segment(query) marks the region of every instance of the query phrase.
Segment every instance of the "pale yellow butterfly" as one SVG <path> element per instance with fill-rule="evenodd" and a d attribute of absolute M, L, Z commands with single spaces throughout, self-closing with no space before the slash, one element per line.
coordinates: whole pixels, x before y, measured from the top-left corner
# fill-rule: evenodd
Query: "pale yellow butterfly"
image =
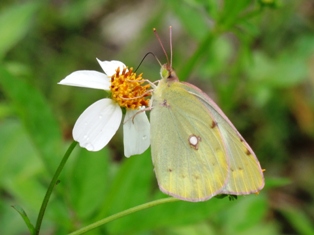
<path fill-rule="evenodd" d="M 258 160 L 253 151 L 219 107 L 203 92 L 198 88 L 188 83 L 180 82 L 173 69 L 171 63 L 172 59 L 167 59 L 168 63 L 161 66 L 161 79 L 154 88 L 152 100 L 152 109 L 150 114 L 151 132 L 151 147 L 154 169 L 160 190 L 167 194 L 180 199 L 194 202 L 207 200 L 218 194 L 241 195 L 257 193 L 264 187 L 263 171 Z M 170 29 L 170 40 L 171 38 L 171 27 Z"/>

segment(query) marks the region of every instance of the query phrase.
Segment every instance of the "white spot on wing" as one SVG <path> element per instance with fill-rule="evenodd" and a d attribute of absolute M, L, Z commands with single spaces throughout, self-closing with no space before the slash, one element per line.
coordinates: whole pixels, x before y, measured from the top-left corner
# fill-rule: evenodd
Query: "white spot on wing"
<path fill-rule="evenodd" d="M 190 146 L 196 150 L 198 150 L 200 141 L 201 141 L 201 137 L 199 136 L 197 136 L 193 134 L 189 136 L 188 141 Z"/>

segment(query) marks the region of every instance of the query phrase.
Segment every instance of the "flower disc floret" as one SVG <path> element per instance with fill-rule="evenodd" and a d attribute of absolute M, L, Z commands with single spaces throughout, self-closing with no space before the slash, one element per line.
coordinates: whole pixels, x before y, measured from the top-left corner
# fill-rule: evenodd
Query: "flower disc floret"
<path fill-rule="evenodd" d="M 110 89 L 112 93 L 112 99 L 118 103 L 120 107 L 124 107 L 125 108 L 134 110 L 138 109 L 143 106 L 149 107 L 149 99 L 147 98 L 150 94 L 149 90 L 150 85 L 146 84 L 142 77 L 142 74 L 137 75 L 137 74 L 133 72 L 133 68 L 128 69 L 127 67 L 124 67 L 121 72 L 120 67 L 118 67 L 115 74 L 111 76 L 111 84 Z"/>

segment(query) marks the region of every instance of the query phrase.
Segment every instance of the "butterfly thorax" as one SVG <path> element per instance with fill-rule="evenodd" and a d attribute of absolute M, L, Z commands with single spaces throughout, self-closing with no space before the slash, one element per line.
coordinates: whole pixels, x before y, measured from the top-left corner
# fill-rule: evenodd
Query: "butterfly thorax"
<path fill-rule="evenodd" d="M 164 64 L 161 68 L 160 73 L 163 81 L 167 82 L 167 83 L 176 81 L 180 81 L 179 80 L 175 72 L 171 66 L 167 63 L 168 64 Z"/>
<path fill-rule="evenodd" d="M 168 64 L 164 64 L 161 68 L 160 73 L 162 78 L 163 79 L 159 80 L 158 86 L 154 88 L 154 92 L 152 100 L 153 100 L 153 106 L 159 104 L 159 103 L 164 101 L 167 97 L 167 93 L 169 93 L 170 87 L 173 88 L 178 86 L 176 85 L 180 83 L 178 78 L 174 70 Z M 173 91 L 173 89 L 170 90 Z"/>

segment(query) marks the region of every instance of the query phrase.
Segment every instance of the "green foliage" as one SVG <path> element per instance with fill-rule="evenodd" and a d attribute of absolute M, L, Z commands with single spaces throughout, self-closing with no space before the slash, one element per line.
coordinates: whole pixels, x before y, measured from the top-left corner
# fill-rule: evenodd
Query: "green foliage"
<path fill-rule="evenodd" d="M 0 23 L 1 33 L 0 54 L 0 58 L 3 58 L 5 54 L 19 42 L 25 35 L 29 29 L 35 12 L 38 7 L 38 4 L 32 3 L 26 3 L 21 5 L 15 4 L 4 9 L 0 13 Z"/>
<path fill-rule="evenodd" d="M 42 156 L 43 160 L 46 165 L 51 174 L 57 166 L 55 156 L 61 154 L 60 148 L 61 136 L 60 129 L 54 116 L 42 94 L 34 87 L 30 84 L 9 73 L 7 70 L 0 66 L 1 85 L 5 94 L 12 100 L 12 104 L 25 126 L 31 134 L 31 137 Z"/>
<path fill-rule="evenodd" d="M 82 0 L 78 1 L 7 1 L 1 2 L 0 19 L 1 36 L 0 48 L 0 234 L 26 234 L 28 229 L 23 220 L 27 221 L 30 229 L 35 222 L 41 203 L 51 179 L 64 153 L 72 140 L 71 131 L 76 119 L 86 107 L 106 95 L 103 91 L 61 86 L 56 84 L 72 71 L 85 69 L 101 71 L 95 59 L 108 60 L 120 60 L 135 68 L 147 52 L 151 51 L 164 63 L 165 57 L 152 31 L 154 26 L 157 30 L 168 53 L 168 26 L 172 24 L 173 40 L 173 64 L 180 79 L 189 81 L 200 87 L 216 101 L 251 145 L 265 170 L 266 186 L 260 194 L 240 197 L 236 200 L 214 198 L 203 203 L 174 202 L 147 209 L 127 216 L 96 229 L 87 234 L 284 234 L 314 234 L 313 221 L 314 202 L 313 179 L 314 166 L 313 157 L 314 125 L 314 64 L 313 10 L 310 0 L 293 1 L 261 0 L 252 1 L 246 0 L 197 0 L 133 1 L 129 3 L 121 1 Z M 90 152 L 77 147 L 63 170 L 47 208 L 42 227 L 42 234 L 66 234 L 110 215 L 147 202 L 166 197 L 159 191 L 154 174 L 149 150 L 142 155 L 124 159 L 121 129 L 107 147 L 99 152 Z M 147 57 L 137 72 L 144 72 L 144 78 L 154 81 L 159 80 L 159 66 L 152 57 Z"/>

